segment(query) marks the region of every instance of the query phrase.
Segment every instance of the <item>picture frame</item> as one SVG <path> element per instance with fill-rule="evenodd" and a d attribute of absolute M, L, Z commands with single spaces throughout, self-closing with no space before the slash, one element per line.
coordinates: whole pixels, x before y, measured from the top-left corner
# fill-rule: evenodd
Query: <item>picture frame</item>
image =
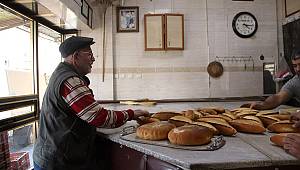
<path fill-rule="evenodd" d="M 89 11 L 88 24 L 90 28 L 93 28 L 93 9 L 89 7 Z"/>
<path fill-rule="evenodd" d="M 126 6 L 128 7 L 123 6 L 121 7 L 117 7 L 117 11 L 116 15 L 117 19 L 117 32 L 139 32 L 139 7 L 137 6 Z"/>
<path fill-rule="evenodd" d="M 89 6 L 86 0 L 82 0 L 81 10 L 81 14 L 88 20 L 89 16 Z"/>
<path fill-rule="evenodd" d="M 285 17 L 288 17 L 300 11 L 300 1 L 288 0 L 283 1 L 285 2 Z"/>

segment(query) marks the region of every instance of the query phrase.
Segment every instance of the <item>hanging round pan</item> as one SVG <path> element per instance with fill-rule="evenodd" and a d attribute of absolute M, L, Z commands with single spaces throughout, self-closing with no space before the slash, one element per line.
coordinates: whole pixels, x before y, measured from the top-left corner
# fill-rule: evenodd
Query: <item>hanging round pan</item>
<path fill-rule="evenodd" d="M 217 61 L 214 61 L 210 63 L 209 64 L 207 68 L 207 71 L 210 76 L 215 78 L 220 77 L 223 73 L 223 67 L 221 63 Z"/>

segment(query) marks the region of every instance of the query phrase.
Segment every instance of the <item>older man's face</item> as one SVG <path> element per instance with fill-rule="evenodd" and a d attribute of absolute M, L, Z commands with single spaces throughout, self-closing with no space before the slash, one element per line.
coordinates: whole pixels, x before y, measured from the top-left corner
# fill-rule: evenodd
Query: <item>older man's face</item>
<path fill-rule="evenodd" d="M 78 51 L 78 58 L 76 63 L 77 63 L 76 65 L 79 72 L 83 75 L 85 75 L 91 72 L 92 65 L 95 60 L 95 59 L 92 52 L 91 48 L 86 48 L 84 49 L 80 49 L 82 50 Z"/>
<path fill-rule="evenodd" d="M 292 60 L 292 64 L 295 72 L 299 77 L 300 75 L 300 57 L 299 57 L 294 60 Z"/>

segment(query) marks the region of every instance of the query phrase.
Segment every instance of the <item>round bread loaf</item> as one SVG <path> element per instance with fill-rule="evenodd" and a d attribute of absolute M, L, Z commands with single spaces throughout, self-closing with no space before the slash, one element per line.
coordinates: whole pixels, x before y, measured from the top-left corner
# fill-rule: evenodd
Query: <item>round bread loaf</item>
<path fill-rule="evenodd" d="M 213 135 L 213 132 L 208 129 L 208 128 L 195 125 L 186 125 L 172 129 L 169 133 L 168 136 L 169 141 L 173 144 L 180 145 L 201 145 L 206 144 L 210 142 Z"/>
<path fill-rule="evenodd" d="M 176 126 L 170 123 L 166 122 L 155 122 L 151 123 L 145 124 L 137 128 L 136 134 L 139 138 L 147 140 L 163 140 L 168 138 L 168 132 L 172 129 L 176 127 Z"/>

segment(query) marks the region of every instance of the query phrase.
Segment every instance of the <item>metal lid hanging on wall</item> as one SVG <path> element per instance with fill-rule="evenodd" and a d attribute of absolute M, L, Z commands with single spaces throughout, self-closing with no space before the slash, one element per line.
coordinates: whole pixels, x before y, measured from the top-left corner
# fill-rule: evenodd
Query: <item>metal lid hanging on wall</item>
<path fill-rule="evenodd" d="M 216 78 L 220 77 L 223 73 L 223 67 L 221 63 L 217 61 L 212 61 L 214 62 L 210 62 L 207 68 L 207 71 L 210 76 Z"/>

